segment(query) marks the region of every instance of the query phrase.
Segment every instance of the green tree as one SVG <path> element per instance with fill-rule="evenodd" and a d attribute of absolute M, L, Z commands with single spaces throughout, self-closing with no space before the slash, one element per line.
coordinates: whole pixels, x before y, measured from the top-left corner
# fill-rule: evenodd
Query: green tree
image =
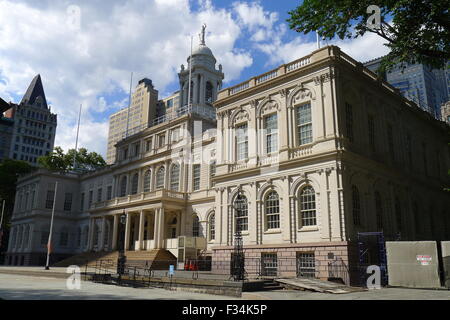
<path fill-rule="evenodd" d="M 102 156 L 95 152 L 88 152 L 86 148 L 81 148 L 77 151 L 74 149 L 70 149 L 66 154 L 61 147 L 55 147 L 54 151 L 48 155 L 38 158 L 38 163 L 43 167 L 53 171 L 65 171 L 74 170 L 73 163 L 74 165 L 74 155 L 75 157 L 75 162 L 76 170 L 90 171 L 106 166 L 106 163 Z"/>
<path fill-rule="evenodd" d="M 289 12 L 290 17 L 288 21 L 290 28 L 298 32 L 307 33 L 317 31 L 320 36 L 326 39 L 334 39 L 337 35 L 340 39 L 360 37 L 368 32 L 374 33 L 386 40 L 391 51 L 382 61 L 382 70 L 389 70 L 395 64 L 401 62 L 416 63 L 423 63 L 438 68 L 443 67 L 450 58 L 450 15 L 449 10 L 450 4 L 449 0 L 338 0 L 304 0 L 302 4 L 295 9 Z M 377 5 L 381 10 L 381 24 L 379 29 L 368 28 L 367 22 L 373 12 L 367 13 L 367 8 L 371 5 Z"/>

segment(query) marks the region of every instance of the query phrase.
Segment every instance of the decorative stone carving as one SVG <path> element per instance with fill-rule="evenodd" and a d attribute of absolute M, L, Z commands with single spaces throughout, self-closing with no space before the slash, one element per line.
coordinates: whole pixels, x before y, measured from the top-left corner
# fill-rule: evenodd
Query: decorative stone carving
<path fill-rule="evenodd" d="M 244 111 L 246 110 L 242 110 L 238 112 L 234 118 L 234 124 L 241 122 L 249 121 L 250 118 L 248 112 Z"/>
<path fill-rule="evenodd" d="M 300 91 L 294 96 L 293 101 L 294 104 L 301 101 L 308 99 L 312 99 L 312 92 L 308 89 L 303 89 Z"/>

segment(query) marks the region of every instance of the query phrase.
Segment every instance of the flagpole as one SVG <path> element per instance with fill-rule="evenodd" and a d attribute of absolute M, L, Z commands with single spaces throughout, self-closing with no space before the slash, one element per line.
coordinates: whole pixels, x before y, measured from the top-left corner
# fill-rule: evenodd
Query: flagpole
<path fill-rule="evenodd" d="M 126 138 L 128 137 L 129 123 L 130 110 L 131 106 L 132 91 L 133 73 L 132 71 L 131 74 L 130 88 L 129 95 L 129 101 L 127 117 L 127 123 L 125 137 Z"/>
<path fill-rule="evenodd" d="M 0 231 L 2 227 L 2 223 L 4 215 L 5 204 L 6 200 L 3 200 L 2 208 L 2 212 L 0 220 Z"/>
<path fill-rule="evenodd" d="M 77 131 L 76 140 L 75 150 L 73 160 L 73 170 L 77 169 L 76 168 L 76 157 L 78 146 L 79 131 L 80 127 L 80 123 L 82 107 L 82 104 L 80 104 L 79 114 L 78 123 Z"/>
<path fill-rule="evenodd" d="M 56 198 L 57 192 L 58 183 L 56 180 L 55 185 L 55 190 L 53 204 L 51 219 L 50 229 L 48 242 L 47 247 L 47 258 L 46 263 L 45 270 L 49 270 L 49 262 L 51 247 L 52 236 L 53 228 L 54 215 L 56 202 Z"/>

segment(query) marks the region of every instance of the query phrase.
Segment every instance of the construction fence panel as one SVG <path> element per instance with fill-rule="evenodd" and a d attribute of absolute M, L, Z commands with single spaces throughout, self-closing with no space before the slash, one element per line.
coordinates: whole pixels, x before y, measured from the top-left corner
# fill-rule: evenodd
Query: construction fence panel
<path fill-rule="evenodd" d="M 389 285 L 414 288 L 441 288 L 439 274 L 439 263 L 438 258 L 437 245 L 435 241 L 420 241 L 416 242 L 410 241 L 403 241 L 389 242 L 386 243 Z"/>

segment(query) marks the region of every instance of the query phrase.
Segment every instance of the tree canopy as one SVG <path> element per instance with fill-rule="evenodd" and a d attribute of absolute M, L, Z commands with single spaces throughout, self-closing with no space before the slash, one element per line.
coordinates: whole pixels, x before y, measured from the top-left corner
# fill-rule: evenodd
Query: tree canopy
<path fill-rule="evenodd" d="M 50 170 L 65 171 L 74 170 L 85 170 L 90 171 L 106 166 L 106 162 L 101 155 L 95 152 L 88 152 L 88 150 L 84 148 L 80 148 L 77 152 L 75 149 L 69 149 L 67 153 L 64 153 L 64 150 L 60 147 L 55 147 L 54 151 L 48 155 L 38 158 L 38 162 L 41 166 Z M 76 160 L 75 163 L 76 168 L 73 167 L 74 155 Z"/>
<path fill-rule="evenodd" d="M 386 40 L 391 51 L 383 60 L 382 69 L 390 69 L 395 64 L 400 62 L 415 63 L 422 63 L 437 68 L 443 67 L 450 58 L 450 25 L 449 0 L 339 0 L 304 0 L 300 6 L 289 12 L 290 18 L 287 20 L 291 29 L 306 34 L 315 30 L 322 38 L 330 40 L 337 36 L 341 39 L 359 37 L 368 32 L 374 33 Z M 366 23 L 374 12 L 367 9 L 372 5 L 377 5 L 380 9 L 381 21 L 380 28 L 370 28 Z"/>

